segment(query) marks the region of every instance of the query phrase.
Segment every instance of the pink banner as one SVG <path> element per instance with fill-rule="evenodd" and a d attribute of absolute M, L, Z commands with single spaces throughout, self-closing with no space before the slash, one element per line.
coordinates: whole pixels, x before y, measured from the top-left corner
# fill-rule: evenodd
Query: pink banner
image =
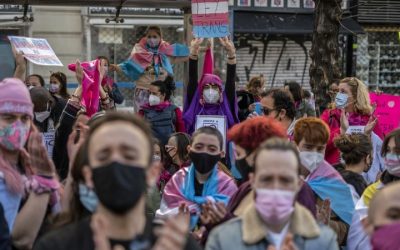
<path fill-rule="evenodd" d="M 370 93 L 370 97 L 372 105 L 376 105 L 376 109 L 374 114 L 378 117 L 379 123 L 385 135 L 386 135 L 395 129 L 399 127 L 400 121 L 400 96 L 395 96 L 391 95 L 383 94 Z"/>

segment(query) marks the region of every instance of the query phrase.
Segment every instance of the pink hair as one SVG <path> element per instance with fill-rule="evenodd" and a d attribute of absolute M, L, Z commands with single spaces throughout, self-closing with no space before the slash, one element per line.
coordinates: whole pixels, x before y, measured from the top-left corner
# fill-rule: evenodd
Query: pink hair
<path fill-rule="evenodd" d="M 19 194 L 23 194 L 24 190 L 23 179 L 20 173 L 7 161 L 2 157 L 0 157 L 0 170 L 2 173 L 7 187 L 14 193 Z"/>

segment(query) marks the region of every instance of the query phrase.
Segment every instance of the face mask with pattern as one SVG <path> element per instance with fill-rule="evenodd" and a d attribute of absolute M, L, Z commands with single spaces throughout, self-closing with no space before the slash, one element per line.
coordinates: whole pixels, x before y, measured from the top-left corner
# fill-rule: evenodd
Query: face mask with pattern
<path fill-rule="evenodd" d="M 2 146 L 6 149 L 10 151 L 12 151 L 19 150 L 23 148 L 27 140 L 29 135 L 29 131 L 30 127 L 18 120 L 13 123 L 8 125 L 3 128 L 0 129 L 0 145 Z"/>

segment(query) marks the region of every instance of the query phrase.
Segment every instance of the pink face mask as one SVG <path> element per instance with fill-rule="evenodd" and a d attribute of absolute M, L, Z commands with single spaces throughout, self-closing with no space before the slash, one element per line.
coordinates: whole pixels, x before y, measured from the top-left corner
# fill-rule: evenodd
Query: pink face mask
<path fill-rule="evenodd" d="M 6 149 L 10 151 L 20 150 L 25 144 L 28 138 L 29 134 L 29 126 L 27 126 L 19 120 L 5 127 L 0 129 L 0 145 Z"/>
<path fill-rule="evenodd" d="M 388 225 L 387 225 L 377 228 L 372 235 L 371 240 L 371 244 L 374 250 L 395 250 L 399 249 L 400 243 L 400 238 L 398 237 L 400 233 L 400 223 L 396 223 Z"/>
<path fill-rule="evenodd" d="M 257 210 L 263 220 L 267 223 L 275 225 L 282 223 L 290 217 L 294 210 L 294 206 L 293 205 L 295 197 L 295 192 L 291 191 L 275 189 L 256 189 L 256 193 L 255 204 Z"/>

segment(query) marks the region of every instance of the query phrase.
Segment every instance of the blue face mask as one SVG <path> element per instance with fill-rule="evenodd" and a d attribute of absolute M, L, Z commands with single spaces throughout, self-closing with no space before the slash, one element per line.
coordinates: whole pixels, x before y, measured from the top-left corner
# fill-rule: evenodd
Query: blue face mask
<path fill-rule="evenodd" d="M 98 204 L 98 198 L 96 194 L 93 190 L 89 188 L 85 185 L 83 184 L 79 184 L 79 192 L 80 200 L 82 204 L 86 209 L 92 213 L 94 213 Z"/>
<path fill-rule="evenodd" d="M 348 100 L 348 95 L 344 93 L 338 92 L 340 93 L 337 93 L 335 100 L 335 104 L 337 108 L 342 109 L 340 108 L 345 108 L 347 104 Z"/>

